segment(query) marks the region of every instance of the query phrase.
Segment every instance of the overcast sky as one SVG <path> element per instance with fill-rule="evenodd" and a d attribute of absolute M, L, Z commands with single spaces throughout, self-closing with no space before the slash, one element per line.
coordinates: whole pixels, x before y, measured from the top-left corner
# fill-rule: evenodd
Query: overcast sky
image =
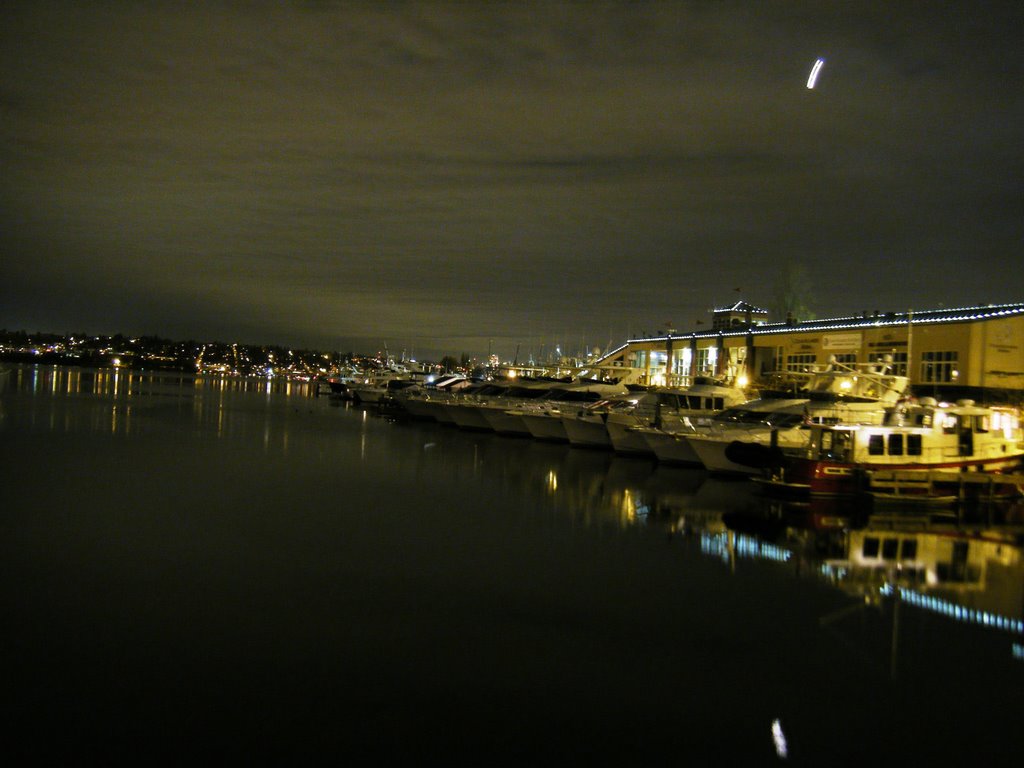
<path fill-rule="evenodd" d="M 0 327 L 33 331 L 143 334 L 362 352 L 383 348 L 424 358 L 449 353 L 539 354 L 542 348 L 601 347 L 668 327 L 690 330 L 714 308 L 742 299 L 773 309 L 786 270 L 803 271 L 817 316 L 1024 300 L 1024 58 L 1021 53 L 1024 3 L 944 2 L 471 2 L 8 2 L 0 10 Z M 826 60 L 813 91 L 805 84 L 817 57 Z"/>

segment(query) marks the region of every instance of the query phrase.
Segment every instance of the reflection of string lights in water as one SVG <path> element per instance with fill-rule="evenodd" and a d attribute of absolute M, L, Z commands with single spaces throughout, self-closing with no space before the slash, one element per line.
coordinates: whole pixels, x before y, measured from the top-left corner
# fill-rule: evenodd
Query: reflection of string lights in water
<path fill-rule="evenodd" d="M 728 561 L 730 549 L 739 557 L 746 557 L 771 560 L 777 562 L 788 562 L 792 556 L 792 552 L 769 542 L 763 542 L 744 534 L 735 533 L 734 546 L 730 547 L 728 539 L 730 534 L 724 533 L 712 534 L 702 533 L 700 541 L 702 551 L 708 554 L 719 556 L 724 560 Z"/>
<path fill-rule="evenodd" d="M 841 567 L 828 563 L 822 563 L 820 567 L 820 573 L 827 581 L 840 581 L 846 578 L 848 574 L 846 567 Z"/>
<path fill-rule="evenodd" d="M 907 604 L 937 613 L 961 622 L 980 625 L 1003 630 L 1019 634 L 1024 634 L 1024 621 L 966 607 L 938 597 L 923 594 L 903 587 L 898 587 L 900 600 Z M 887 583 L 880 588 L 880 593 L 885 596 L 890 596 L 894 594 L 894 585 Z"/>

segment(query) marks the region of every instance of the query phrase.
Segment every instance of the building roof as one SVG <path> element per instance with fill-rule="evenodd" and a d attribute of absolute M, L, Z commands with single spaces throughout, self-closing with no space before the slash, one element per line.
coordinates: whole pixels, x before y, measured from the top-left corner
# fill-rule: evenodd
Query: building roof
<path fill-rule="evenodd" d="M 1024 303 L 992 304 L 957 308 L 914 311 L 915 310 L 864 313 L 854 316 L 803 321 L 767 323 L 756 327 L 753 332 L 757 334 L 800 331 L 855 329 L 860 328 L 911 325 L 915 323 L 929 323 L 962 322 L 989 319 L 1024 314 Z"/>
<path fill-rule="evenodd" d="M 769 314 L 767 309 L 757 307 L 745 301 L 737 301 L 734 305 L 720 308 L 716 308 L 712 311 L 717 312 L 749 312 L 761 314 Z"/>
<path fill-rule="evenodd" d="M 911 325 L 915 323 L 933 323 L 964 322 L 1024 315 L 1024 303 L 992 304 L 945 309 L 893 311 L 887 312 L 865 312 L 860 315 L 803 321 L 766 323 L 736 330 L 707 330 L 687 332 L 672 335 L 673 339 L 701 339 L 721 337 L 814 331 L 848 330 L 863 328 Z M 630 344 L 657 341 L 667 341 L 669 337 L 662 335 L 654 337 L 630 339 L 601 358 L 605 359 L 621 351 Z"/>

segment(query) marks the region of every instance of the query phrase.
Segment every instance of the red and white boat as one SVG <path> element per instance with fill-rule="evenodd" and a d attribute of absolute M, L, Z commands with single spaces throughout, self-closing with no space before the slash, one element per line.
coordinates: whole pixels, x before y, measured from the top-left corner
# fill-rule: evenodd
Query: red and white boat
<path fill-rule="evenodd" d="M 1010 407 L 976 405 L 972 400 L 962 400 L 953 404 L 936 402 L 932 397 L 888 407 L 882 424 L 812 424 L 806 448 L 788 454 L 782 468 L 765 484 L 779 489 L 823 495 L 846 495 L 865 492 L 892 492 L 894 478 L 902 478 L 901 491 L 910 494 L 949 493 L 953 487 L 962 487 L 966 479 L 982 481 L 997 472 L 1005 485 L 1016 487 L 1020 476 L 1004 475 L 1022 467 L 1024 448 L 1020 412 Z M 984 476 L 965 477 L 965 473 L 990 473 Z"/>

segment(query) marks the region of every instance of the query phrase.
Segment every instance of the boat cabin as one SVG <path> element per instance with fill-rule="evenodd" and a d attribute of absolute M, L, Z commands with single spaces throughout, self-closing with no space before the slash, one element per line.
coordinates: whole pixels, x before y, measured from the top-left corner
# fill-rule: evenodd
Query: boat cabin
<path fill-rule="evenodd" d="M 960 466 L 972 461 L 990 462 L 1020 456 L 1024 449 L 1020 443 L 1021 437 L 1019 418 L 1016 412 L 1008 408 L 976 406 L 971 400 L 962 400 L 953 405 L 937 402 L 931 398 L 923 398 L 914 404 L 900 404 L 886 410 L 883 423 L 878 425 L 811 425 L 806 457 L 811 460 L 874 466 L 913 465 L 936 466 Z"/>

